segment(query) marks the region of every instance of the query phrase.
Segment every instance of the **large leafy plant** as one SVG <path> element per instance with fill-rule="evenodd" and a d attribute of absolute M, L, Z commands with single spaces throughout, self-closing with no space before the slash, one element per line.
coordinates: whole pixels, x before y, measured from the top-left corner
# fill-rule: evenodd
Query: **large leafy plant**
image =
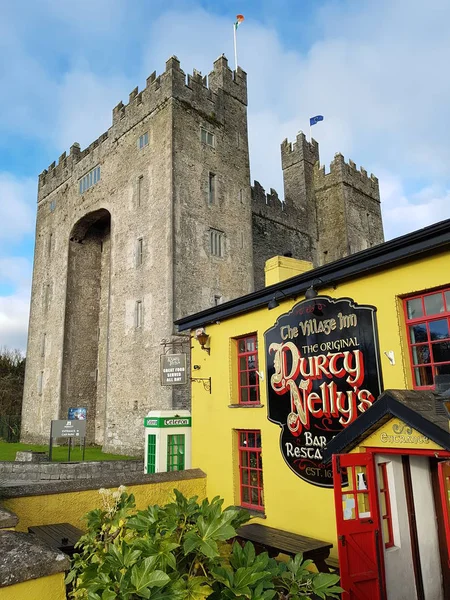
<path fill-rule="evenodd" d="M 286 563 L 271 560 L 266 553 L 256 555 L 252 543 L 243 545 L 228 542 L 235 537 L 237 528 L 250 519 L 249 512 L 231 507 L 222 510 L 223 501 L 218 497 L 198 503 L 197 496 L 189 499 L 174 489 L 174 501 L 163 507 L 150 506 L 144 511 L 135 511 L 134 496 L 127 494 L 124 487 L 115 492 L 100 490 L 104 506 L 87 514 L 88 531 L 78 542 L 79 553 L 74 555 L 72 569 L 65 581 L 73 587 L 68 597 L 80 600 L 137 600 L 142 598 L 154 600 L 210 600 L 229 599 L 270 600 L 274 599 L 307 600 L 314 598 L 339 598 L 338 575 L 314 573 L 307 569 L 312 561 L 304 561 L 300 554 Z"/>

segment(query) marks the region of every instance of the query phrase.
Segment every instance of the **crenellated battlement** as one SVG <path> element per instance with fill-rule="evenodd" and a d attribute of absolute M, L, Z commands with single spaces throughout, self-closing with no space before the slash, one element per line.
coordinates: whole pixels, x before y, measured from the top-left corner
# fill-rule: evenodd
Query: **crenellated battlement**
<path fill-rule="evenodd" d="M 272 188 L 267 193 L 263 187 L 258 181 L 254 181 L 254 185 L 251 187 L 252 209 L 252 213 L 261 217 L 267 218 L 281 222 L 290 223 L 297 220 L 298 216 L 296 208 L 289 202 L 285 202 L 280 199 L 277 191 Z"/>
<path fill-rule="evenodd" d="M 67 157 L 65 151 L 60 157 L 58 163 L 54 162 L 39 175 L 39 190 L 45 196 L 70 177 L 75 166 L 89 156 L 106 141 L 116 141 L 125 133 L 149 115 L 167 102 L 169 98 L 175 98 L 193 107 L 218 123 L 224 123 L 225 115 L 225 94 L 245 105 L 247 104 L 247 75 L 239 66 L 236 73 L 229 68 L 227 58 L 222 55 L 214 62 L 213 69 L 207 78 L 196 70 L 186 76 L 177 57 L 172 55 L 166 62 L 165 72 L 157 76 L 155 71 L 147 78 L 145 88 L 141 91 L 136 87 L 130 92 L 127 105 L 120 101 L 112 110 L 112 127 L 82 151 L 78 143 L 73 144 Z"/>
<path fill-rule="evenodd" d="M 378 179 L 372 174 L 368 175 L 367 171 L 362 167 L 358 170 L 354 161 L 350 160 L 346 163 L 344 157 L 341 153 L 336 153 L 334 158 L 330 165 L 330 169 L 329 173 L 325 173 L 325 166 L 321 166 L 317 161 L 314 171 L 314 182 L 316 191 L 322 190 L 328 187 L 337 185 L 343 183 L 353 187 L 368 196 L 378 201 L 380 200 Z"/>
<path fill-rule="evenodd" d="M 296 141 L 292 143 L 286 138 L 281 145 L 281 150 L 282 166 L 283 170 L 301 161 L 305 161 L 313 165 L 319 160 L 319 147 L 317 141 L 313 139 L 309 142 L 306 138 L 305 134 L 301 131 L 296 135 Z"/>

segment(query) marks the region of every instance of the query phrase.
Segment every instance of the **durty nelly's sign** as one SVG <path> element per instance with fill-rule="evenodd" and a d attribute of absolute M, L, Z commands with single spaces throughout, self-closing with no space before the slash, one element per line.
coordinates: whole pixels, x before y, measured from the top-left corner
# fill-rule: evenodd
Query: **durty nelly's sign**
<path fill-rule="evenodd" d="M 348 298 L 317 297 L 312 300 L 305 300 L 294 306 L 290 312 L 280 316 L 274 326 L 265 333 L 268 397 L 268 419 L 281 426 L 280 443 L 282 455 L 295 474 L 313 484 L 324 487 L 333 487 L 331 467 L 323 464 L 322 454 L 325 446 L 336 434 L 351 423 L 375 401 L 382 391 L 376 323 L 376 308 L 369 306 L 359 306 Z"/>

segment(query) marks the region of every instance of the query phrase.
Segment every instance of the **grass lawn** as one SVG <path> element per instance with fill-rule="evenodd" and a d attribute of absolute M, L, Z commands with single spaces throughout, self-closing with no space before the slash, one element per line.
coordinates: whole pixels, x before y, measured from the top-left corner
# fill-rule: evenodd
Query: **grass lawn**
<path fill-rule="evenodd" d="M 0 461 L 15 461 L 15 456 L 17 451 L 26 450 L 31 450 L 41 452 L 48 452 L 48 445 L 38 445 L 18 443 L 8 443 L 0 440 Z M 85 461 L 116 460 L 131 460 L 135 457 L 103 453 L 100 447 L 86 447 L 85 452 Z M 58 447 L 53 447 L 52 456 L 53 461 L 67 462 L 68 458 L 68 446 L 60 446 Z M 82 461 L 82 451 L 78 445 L 77 447 L 71 449 L 71 461 Z"/>

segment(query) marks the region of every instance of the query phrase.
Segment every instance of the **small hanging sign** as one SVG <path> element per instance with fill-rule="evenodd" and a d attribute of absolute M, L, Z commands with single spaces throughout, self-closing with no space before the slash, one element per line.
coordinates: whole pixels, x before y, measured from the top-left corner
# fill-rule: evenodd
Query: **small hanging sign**
<path fill-rule="evenodd" d="M 160 356 L 161 378 L 161 386 L 185 385 L 187 382 L 187 362 L 186 353 L 181 353 L 177 354 L 166 354 Z"/>

